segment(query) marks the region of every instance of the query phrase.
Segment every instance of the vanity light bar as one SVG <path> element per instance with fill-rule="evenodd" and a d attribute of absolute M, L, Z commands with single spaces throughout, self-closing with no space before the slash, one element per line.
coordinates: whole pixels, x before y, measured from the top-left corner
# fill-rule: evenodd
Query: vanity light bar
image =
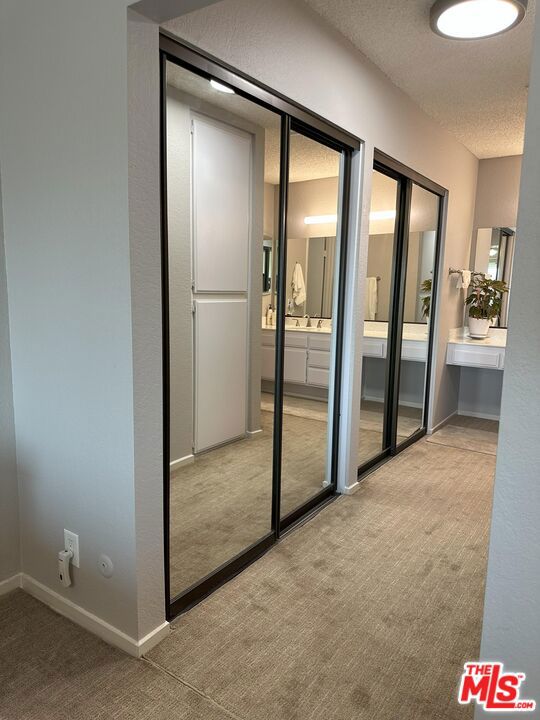
<path fill-rule="evenodd" d="M 384 210 L 382 211 L 374 211 L 370 212 L 369 220 L 379 220 L 394 219 L 396 216 L 396 210 Z"/>
<path fill-rule="evenodd" d="M 335 223 L 337 222 L 337 217 L 336 213 L 331 215 L 306 216 L 304 219 L 304 223 L 307 225 Z"/>
<path fill-rule="evenodd" d="M 333 215 L 328 215 L 306 216 L 303 222 L 307 225 L 337 223 L 337 215 Z M 384 210 L 382 211 L 374 211 L 370 213 L 369 220 L 379 220 L 394 219 L 396 216 L 396 210 Z"/>

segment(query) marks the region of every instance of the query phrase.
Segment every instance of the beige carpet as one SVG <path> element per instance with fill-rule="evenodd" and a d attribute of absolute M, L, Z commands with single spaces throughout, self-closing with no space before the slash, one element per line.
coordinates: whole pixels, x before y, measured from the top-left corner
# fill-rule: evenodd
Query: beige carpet
<path fill-rule="evenodd" d="M 455 416 L 450 422 L 428 438 L 428 442 L 493 455 L 497 454 L 499 423 L 495 421 L 462 416 Z"/>
<path fill-rule="evenodd" d="M 138 661 L 112 648 L 82 629 L 56 614 L 20 590 L 0 598 L 0 720 L 230 720 L 230 715 L 215 704 L 145 661 Z"/>
<path fill-rule="evenodd" d="M 19 591 L 0 599 L 0 720 L 326 720 L 454 720 L 473 717 L 470 708 L 457 706 L 455 693 L 462 662 L 478 656 L 488 526 L 494 458 L 421 441 L 368 477 L 355 495 L 338 499 L 311 521 L 289 535 L 258 562 L 174 623 L 172 635 L 141 662 L 126 657 Z"/>
<path fill-rule="evenodd" d="M 481 624 L 487 540 L 495 459 L 488 455 L 433 444 L 422 440 L 368 477 L 355 495 L 339 499 L 306 525 L 290 535 L 254 565 L 174 623 L 174 633 L 149 655 L 152 661 L 214 699 L 244 720 L 448 720 L 473 717 L 470 708 L 457 705 L 456 690 L 463 662 L 478 657 Z"/>
<path fill-rule="evenodd" d="M 263 432 L 248 439 L 232 443 L 197 457 L 195 463 L 181 468 L 171 475 L 170 536 L 170 562 L 171 594 L 175 596 L 270 532 L 272 492 L 273 415 L 263 410 L 261 418 Z M 285 413 L 283 421 L 282 514 L 286 514 L 322 490 L 326 474 L 327 422 Z"/>
<path fill-rule="evenodd" d="M 224 446 L 198 456 L 193 464 L 181 468 L 171 473 L 170 538 L 170 562 L 171 596 L 176 596 L 237 555 L 270 532 L 272 492 L 273 396 L 263 392 L 261 406 L 262 433 Z M 327 404 L 323 401 L 284 396 L 282 467 L 282 516 L 301 505 L 322 489 L 326 474 L 327 432 Z M 362 401 L 358 447 L 358 465 L 362 464 L 382 452 L 382 420 L 381 403 Z M 418 410 L 400 407 L 399 440 L 406 439 L 418 426 Z"/>

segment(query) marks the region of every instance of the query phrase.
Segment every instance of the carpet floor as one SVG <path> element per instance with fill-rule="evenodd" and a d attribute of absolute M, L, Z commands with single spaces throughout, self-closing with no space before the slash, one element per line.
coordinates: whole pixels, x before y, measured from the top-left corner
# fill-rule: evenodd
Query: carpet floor
<path fill-rule="evenodd" d="M 172 595 L 176 596 L 268 534 L 271 528 L 273 428 L 273 395 L 262 393 L 261 432 L 250 438 L 231 443 L 195 457 L 195 462 L 171 473 L 170 494 L 170 574 Z M 327 404 L 322 401 L 284 396 L 282 464 L 282 485 L 281 508 L 284 515 L 301 505 L 322 490 L 327 468 Z M 383 420 L 381 404 L 363 401 L 362 405 L 358 449 L 359 465 L 379 454 L 382 448 L 382 430 Z M 401 407 L 399 423 L 406 439 L 418 426 L 417 410 Z"/>
<path fill-rule="evenodd" d="M 494 456 L 421 441 L 367 477 L 356 494 L 338 499 L 271 549 L 265 556 L 173 624 L 171 635 L 140 662 L 115 650 L 19 591 L 0 598 L 0 720 L 225 720 L 455 720 L 472 717 L 472 708 L 457 705 L 456 690 L 463 662 L 478 657 Z"/>
<path fill-rule="evenodd" d="M 172 635 L 149 655 L 154 664 L 202 691 L 244 720 L 451 720 L 472 717 L 471 708 L 456 704 L 457 685 L 464 661 L 478 657 L 482 614 L 487 541 L 495 457 L 421 441 L 366 478 L 355 495 L 337 500 L 306 525 L 285 538 L 257 563 L 174 623 Z"/>
<path fill-rule="evenodd" d="M 431 436 L 427 437 L 428 442 L 493 455 L 497 455 L 499 423 L 495 421 L 464 416 L 454 416 L 451 421 Z"/>

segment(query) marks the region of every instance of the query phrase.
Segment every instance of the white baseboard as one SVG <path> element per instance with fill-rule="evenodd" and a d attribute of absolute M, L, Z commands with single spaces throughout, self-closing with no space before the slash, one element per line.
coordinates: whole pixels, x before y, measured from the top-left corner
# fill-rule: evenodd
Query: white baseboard
<path fill-rule="evenodd" d="M 500 415 L 483 413 L 479 412 L 468 411 L 458 410 L 457 415 L 489 420 L 500 421 Z"/>
<path fill-rule="evenodd" d="M 348 486 L 343 489 L 343 494 L 347 495 L 351 495 L 355 493 L 359 488 L 361 483 L 357 481 L 353 483 L 353 485 Z"/>
<path fill-rule="evenodd" d="M 8 593 L 12 591 L 21 587 L 22 579 L 22 573 L 17 573 L 11 577 L 4 580 L 0 582 L 0 596 Z"/>
<path fill-rule="evenodd" d="M 171 472 L 183 466 L 191 464 L 194 462 L 194 454 L 189 455 L 185 456 L 178 459 L 170 462 L 170 470 Z"/>
<path fill-rule="evenodd" d="M 377 396 L 363 395 L 361 399 L 366 401 L 378 403 L 382 405 L 384 404 L 384 398 L 379 397 Z M 400 400 L 399 404 L 402 406 L 419 409 L 423 409 L 423 404 L 415 402 L 407 401 Z"/>
<path fill-rule="evenodd" d="M 431 435 L 436 432 L 451 421 L 451 419 L 457 415 L 457 411 L 455 411 L 450 414 L 444 419 L 435 426 L 427 430 L 427 435 Z"/>
<path fill-rule="evenodd" d="M 22 574 L 22 588 L 31 595 L 45 604 L 55 611 L 99 637 L 109 644 L 122 650 L 132 656 L 139 658 L 150 650 L 169 634 L 169 623 L 165 622 L 140 640 L 136 640 L 123 632 L 45 586 L 26 574 Z"/>
<path fill-rule="evenodd" d="M 261 429 L 256 430 L 252 431 L 246 431 L 247 436 L 251 437 L 259 434 L 263 432 L 261 427 Z"/>

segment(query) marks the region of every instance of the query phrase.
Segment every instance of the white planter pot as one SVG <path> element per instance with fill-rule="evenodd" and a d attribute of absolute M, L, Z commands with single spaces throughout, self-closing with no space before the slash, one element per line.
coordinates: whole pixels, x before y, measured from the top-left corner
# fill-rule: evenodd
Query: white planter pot
<path fill-rule="evenodd" d="M 486 319 L 481 319 L 469 317 L 469 335 L 473 338 L 486 338 L 489 333 L 490 324 L 490 320 Z"/>

